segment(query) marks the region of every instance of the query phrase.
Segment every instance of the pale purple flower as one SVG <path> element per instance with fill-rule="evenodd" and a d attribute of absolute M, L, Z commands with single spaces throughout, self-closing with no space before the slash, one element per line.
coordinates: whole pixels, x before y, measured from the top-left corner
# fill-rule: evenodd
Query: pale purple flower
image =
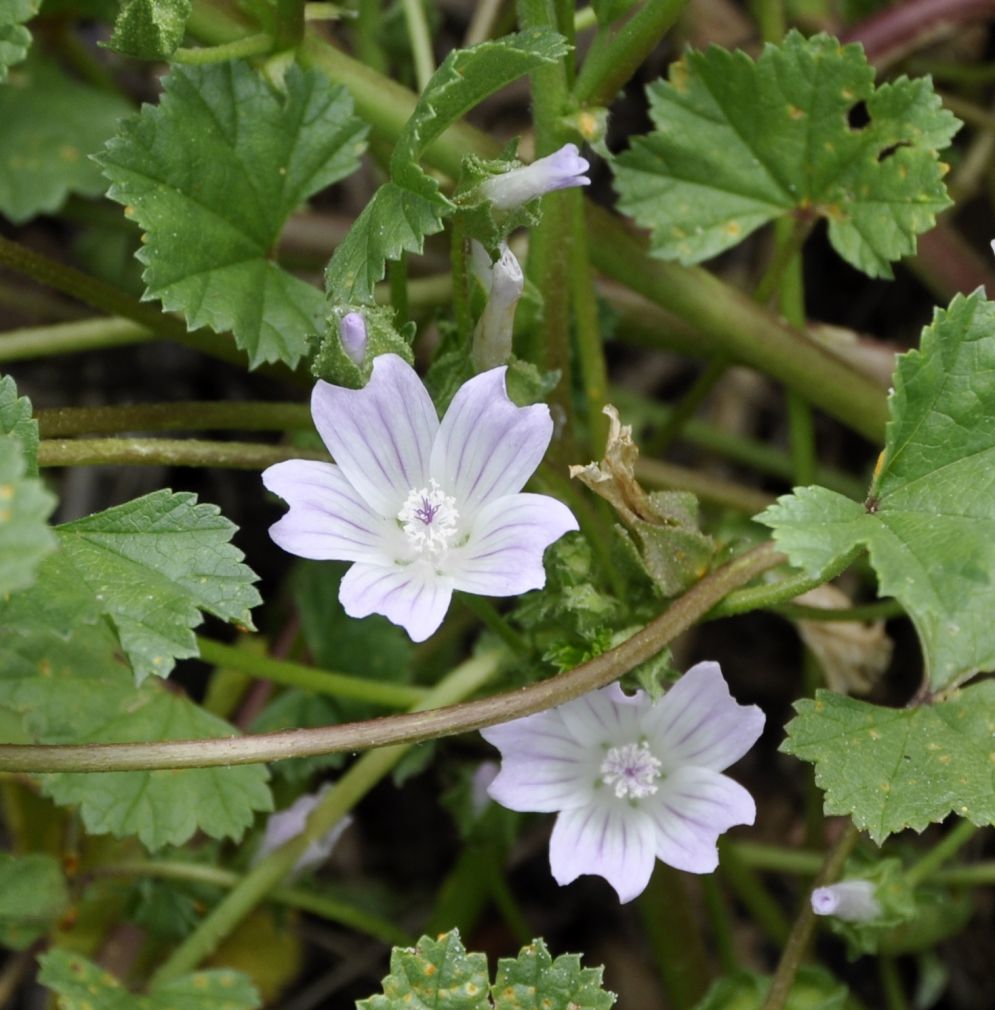
<path fill-rule="evenodd" d="M 717 662 L 695 664 L 656 704 L 641 690 L 627 696 L 616 683 L 550 710 L 482 730 L 483 737 L 502 751 L 502 770 L 488 790 L 496 801 L 515 811 L 559 812 L 549 843 L 552 876 L 563 886 L 585 873 L 603 876 L 614 888 L 623 903 L 637 897 L 648 884 L 656 858 L 688 873 L 709 873 L 718 865 L 717 838 L 731 826 L 755 822 L 755 804 L 747 790 L 721 772 L 748 751 L 762 733 L 765 717 L 757 706 L 742 706 L 732 698 Z"/>
<path fill-rule="evenodd" d="M 524 274 L 516 257 L 507 245 L 502 243 L 498 260 L 491 265 L 485 251 L 483 257 L 487 264 L 485 276 L 488 299 L 474 332 L 471 358 L 475 370 L 481 371 L 504 364 L 511 357 L 514 319 L 517 306 L 524 289 Z M 478 270 L 479 254 L 473 249 L 475 266 Z M 474 246 L 483 250 L 475 241 Z"/>
<path fill-rule="evenodd" d="M 846 922 L 861 922 L 870 921 L 879 917 L 881 913 L 881 907 L 876 896 L 876 887 L 872 881 L 864 879 L 851 879 L 815 889 L 811 895 L 811 906 L 814 913 L 821 916 L 833 916 Z"/>
<path fill-rule="evenodd" d="M 300 460 L 280 462 L 263 472 L 265 486 L 290 504 L 289 512 L 269 530 L 280 547 L 301 557 L 354 562 L 340 583 L 339 598 L 347 614 L 360 618 L 376 612 L 401 625 L 415 642 L 427 639 L 443 621 L 454 589 L 487 596 L 513 596 L 545 585 L 543 553 L 547 546 L 578 525 L 571 512 L 553 497 L 519 492 L 542 459 L 552 435 L 552 422 L 546 405 L 516 406 L 507 395 L 503 366 L 479 374 L 459 388 L 440 424 L 429 394 L 411 366 L 394 354 L 375 357 L 371 379 L 364 389 L 353 390 L 318 381 L 310 402 L 315 425 L 337 464 Z"/>
<path fill-rule="evenodd" d="M 254 858 L 255 863 L 298 836 L 305 830 L 308 817 L 331 786 L 327 784 L 313 794 L 304 794 L 286 809 L 271 814 L 267 821 L 263 838 Z M 326 861 L 343 833 L 352 822 L 352 818 L 347 815 L 340 820 L 321 838 L 311 843 L 296 863 L 292 872 L 296 874 L 318 867 Z"/>
<path fill-rule="evenodd" d="M 343 347 L 346 353 L 353 362 L 360 367 L 363 363 L 366 351 L 367 337 L 366 323 L 361 314 L 357 312 L 349 312 L 342 317 L 339 326 L 339 332 Z"/>
<path fill-rule="evenodd" d="M 576 186 L 588 186 L 591 180 L 584 175 L 590 167 L 588 161 L 579 155 L 578 146 L 569 142 L 557 151 L 530 164 L 489 178 L 480 185 L 480 193 L 497 208 L 503 210 L 511 210 L 549 192 Z"/>

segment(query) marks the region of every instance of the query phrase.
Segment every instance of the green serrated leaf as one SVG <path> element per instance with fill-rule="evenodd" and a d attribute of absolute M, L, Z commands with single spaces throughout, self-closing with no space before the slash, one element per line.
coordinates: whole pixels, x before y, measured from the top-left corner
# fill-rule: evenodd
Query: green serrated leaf
<path fill-rule="evenodd" d="M 139 115 L 125 122 L 97 160 L 112 183 L 108 195 L 126 207 L 148 236 L 138 255 L 145 266 L 146 295 L 160 299 L 166 309 L 182 312 L 190 329 L 206 325 L 219 332 L 233 331 L 237 345 L 248 352 L 251 365 L 280 360 L 294 367 L 306 351 L 308 336 L 321 330 L 325 304 L 320 291 L 283 270 L 270 257 L 285 221 L 308 197 L 354 171 L 365 145 L 366 128 L 353 114 L 353 101 L 344 87 L 332 84 L 319 72 L 290 67 L 284 79 L 286 94 L 280 95 L 245 62 L 233 61 L 201 67 L 176 66 L 165 80 L 159 106 L 145 106 Z"/>
<path fill-rule="evenodd" d="M 48 932 L 69 906 L 69 894 L 59 861 L 50 856 L 38 853 L 16 856 L 0 852 L 0 945 L 15 949 L 23 949 Z"/>
<path fill-rule="evenodd" d="M 192 0 L 123 0 L 108 47 L 121 54 L 139 59 L 159 60 L 170 57 L 183 40 L 187 20 L 192 8 Z"/>
<path fill-rule="evenodd" d="M 990 624 L 995 595 L 995 482 L 995 306 L 979 291 L 967 297 L 959 296 L 923 331 L 921 347 L 898 358 L 884 453 L 866 507 L 824 488 L 806 488 L 784 497 L 756 518 L 773 529 L 775 539 L 794 564 L 814 574 L 858 544 L 867 544 L 883 595 L 894 595 L 908 611 L 921 638 L 929 684 L 935 690 L 964 681 L 978 671 L 995 668 L 995 641 Z"/>
<path fill-rule="evenodd" d="M 652 252 L 659 257 L 693 265 L 732 247 L 761 225 L 784 215 L 826 218 L 831 244 L 845 260 L 871 276 L 891 277 L 891 262 L 915 252 L 916 236 L 934 226 L 936 214 L 950 205 L 937 152 L 947 146 L 960 124 L 941 104 L 928 79 L 900 79 L 874 88 L 874 72 L 858 44 L 842 45 L 825 34 L 808 39 L 792 30 L 780 45 L 767 44 L 756 62 L 741 51 L 732 53 L 717 47 L 689 54 L 671 66 L 669 81 L 648 87 L 655 132 L 637 140 L 614 164 L 621 209 L 652 230 Z M 850 128 L 847 114 L 863 102 L 870 122 L 860 128 Z"/>
<path fill-rule="evenodd" d="M 843 1010 L 847 1002 L 848 992 L 829 972 L 820 967 L 803 965 L 798 971 L 784 1005 L 785 1010 Z M 771 977 L 748 972 L 738 972 L 730 976 L 717 980 L 702 1001 L 693 1010 L 761 1010 L 764 1004 L 771 985 Z"/>
<path fill-rule="evenodd" d="M 33 417 L 32 404 L 28 398 L 18 396 L 16 384 L 11 376 L 0 376 L 0 433 L 14 436 L 20 439 L 27 475 L 33 477 L 38 475 L 37 458 L 37 450 L 39 439 L 39 430 L 37 421 Z"/>
<path fill-rule="evenodd" d="M 30 46 L 32 38 L 30 31 L 25 27 L 25 23 L 37 13 L 40 0 L 6 0 L 0 11 L 0 82 L 5 81 L 10 67 L 24 59 Z"/>
<path fill-rule="evenodd" d="M 56 947 L 38 958 L 40 966 L 39 981 L 57 994 L 59 1010 L 254 1010 L 262 1004 L 259 995 L 247 977 L 239 972 L 223 970 L 197 972 L 151 988 L 147 995 L 131 993 L 107 971 L 78 955 Z"/>
<path fill-rule="evenodd" d="M 478 953 L 467 953 L 460 940 L 458 929 L 454 930 L 434 940 L 426 936 L 421 937 L 415 948 L 393 948 L 390 960 L 390 974 L 382 980 L 383 993 L 356 1002 L 357 1010 L 436 1010 L 442 1006 L 447 1010 L 489 1010 L 487 961 L 485 955 Z"/>
<path fill-rule="evenodd" d="M 197 830 L 216 838 L 240 838 L 258 811 L 273 810 L 266 768 L 258 764 L 228 767 L 98 773 L 61 773 L 46 777 L 43 790 L 59 805 L 78 805 L 86 829 L 93 834 L 112 834 L 117 837 L 137 836 L 149 850 L 185 843 Z M 113 713 L 103 724 L 82 737 L 80 742 L 137 742 L 233 736 L 233 726 L 203 710 L 188 698 L 168 692 L 157 683 L 150 683 L 137 692 L 124 711 Z"/>
<path fill-rule="evenodd" d="M 37 571 L 44 558 L 57 547 L 56 539 L 46 521 L 57 501 L 38 478 L 27 476 L 27 466 L 21 440 L 14 435 L 0 434 L 0 596 L 28 587 L 34 582 Z"/>
<path fill-rule="evenodd" d="M 538 939 L 522 949 L 516 958 L 500 959 L 492 989 L 495 1010 L 610 1010 L 617 997 L 602 988 L 602 968 L 582 968 L 578 955 L 568 954 L 552 959 L 543 941 Z"/>
<path fill-rule="evenodd" d="M 199 655 L 192 629 L 202 622 L 201 610 L 246 628 L 253 627 L 249 611 L 261 600 L 253 584 L 257 578 L 242 561 L 243 554 L 229 542 L 237 528 L 212 505 L 198 504 L 195 495 L 162 490 L 57 528 L 61 549 L 49 562 L 53 584 L 58 581 L 65 589 L 67 606 L 76 606 L 90 620 L 106 618 L 113 623 L 139 683 L 149 675 L 167 676 L 177 659 Z"/>
<path fill-rule="evenodd" d="M 17 225 L 39 214 L 57 212 L 71 192 L 92 197 L 102 193 L 105 185 L 99 169 L 90 158 L 114 132 L 118 120 L 132 111 L 130 105 L 124 98 L 66 77 L 55 63 L 34 57 L 0 89 L 0 121 L 3 125 L 3 143 L 0 147 L 0 212 Z"/>
<path fill-rule="evenodd" d="M 911 708 L 890 709 L 826 691 L 817 692 L 815 700 L 804 699 L 796 703 L 797 716 L 790 722 L 782 750 L 815 765 L 816 782 L 825 792 L 825 809 L 828 814 L 847 814 L 879 844 L 891 833 L 910 827 L 918 831 L 954 812 L 978 825 L 995 824 L 995 784 L 992 773 L 992 740 L 995 733 L 995 682 L 987 681 L 959 690 L 943 702 Z"/>

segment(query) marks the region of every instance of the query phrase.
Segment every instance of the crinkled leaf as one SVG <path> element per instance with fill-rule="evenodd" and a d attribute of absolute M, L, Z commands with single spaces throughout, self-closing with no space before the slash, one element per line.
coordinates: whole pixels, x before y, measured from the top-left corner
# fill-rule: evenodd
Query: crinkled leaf
<path fill-rule="evenodd" d="M 110 619 L 139 681 L 151 674 L 167 676 L 176 659 L 198 655 L 192 629 L 203 621 L 201 610 L 243 627 L 252 627 L 249 610 L 259 602 L 254 573 L 242 562 L 243 554 L 229 542 L 236 529 L 213 505 L 197 503 L 195 495 L 162 490 L 57 528 L 61 549 L 50 559 L 43 577 L 59 590 L 52 608 L 64 608 L 78 620 Z"/>
<path fill-rule="evenodd" d="M 326 293 L 335 306 L 372 303 L 375 285 L 384 277 L 387 261 L 396 260 L 404 253 L 421 253 L 425 238 L 442 230 L 444 220 L 456 207 L 439 191 L 438 184 L 417 165 L 424 149 L 452 124 L 489 95 L 539 66 L 557 61 L 569 50 L 561 35 L 546 29 L 533 29 L 449 53 L 426 86 L 412 114 L 398 138 L 391 161 L 391 179 L 381 187 L 353 225 L 345 240 L 336 250 L 326 272 Z"/>
<path fill-rule="evenodd" d="M 16 949 L 22 949 L 47 933 L 69 907 L 69 895 L 60 863 L 53 857 L 39 853 L 15 856 L 0 852 L 0 945 Z"/>
<path fill-rule="evenodd" d="M 0 212 L 17 225 L 41 213 L 53 213 L 61 207 L 70 193 L 97 197 L 106 186 L 99 169 L 90 158 L 114 132 L 119 119 L 132 110 L 124 98 L 65 76 L 55 63 L 34 57 L 0 88 L 0 121 L 3 125 L 3 142 L 0 146 Z"/>
<path fill-rule="evenodd" d="M 843 1010 L 847 1003 L 848 991 L 829 972 L 820 967 L 804 965 L 798 971 L 794 982 L 784 1004 L 785 1010 Z M 737 972 L 714 983 L 702 1001 L 693 1010 L 761 1010 L 771 985 L 771 977 L 747 972 Z"/>
<path fill-rule="evenodd" d="M 826 218 L 831 244 L 844 259 L 871 276 L 891 277 L 890 263 L 915 251 L 917 236 L 933 226 L 936 214 L 949 205 L 938 151 L 948 146 L 960 123 L 942 108 L 929 80 L 901 78 L 874 88 L 874 72 L 858 44 L 842 46 L 826 34 L 807 39 L 793 30 L 780 45 L 767 44 L 756 62 L 741 51 L 732 53 L 717 47 L 689 54 L 671 66 L 670 79 L 648 87 L 655 132 L 640 138 L 614 162 L 621 208 L 652 231 L 652 251 L 661 258 L 696 264 L 736 244 L 761 225 L 783 215 Z M 847 115 L 862 102 L 870 121 L 864 127 L 850 128 Z"/>
<path fill-rule="evenodd" d="M 11 376 L 0 376 L 0 433 L 16 436 L 21 442 L 27 475 L 33 477 L 38 475 L 37 458 L 37 450 L 39 439 L 38 423 L 33 416 L 31 401 L 26 397 L 18 396 L 16 384 Z"/>
<path fill-rule="evenodd" d="M 357 1002 L 357 1010 L 436 1010 L 443 1007 L 447 1010 L 489 1010 L 488 987 L 489 980 L 486 956 L 480 953 L 467 953 L 460 940 L 458 929 L 433 939 L 423 935 L 415 948 L 394 947 L 390 959 L 390 973 L 382 981 L 383 993 Z"/>
<path fill-rule="evenodd" d="M 610 1010 L 617 997 L 602 988 L 602 968 L 582 968 L 578 954 L 564 954 L 552 960 L 542 939 L 538 939 L 522 949 L 516 958 L 500 959 L 492 989 L 495 1010 Z"/>
<path fill-rule="evenodd" d="M 30 46 L 32 38 L 30 31 L 25 27 L 25 23 L 37 13 L 40 0 L 5 0 L 0 10 L 0 83 L 6 79 L 9 68 L 24 59 Z"/>
<path fill-rule="evenodd" d="M 108 47 L 119 53 L 140 59 L 155 60 L 165 59 L 173 53 L 183 40 L 187 20 L 192 8 L 192 0 L 123 0 Z"/>
<path fill-rule="evenodd" d="M 995 781 L 992 770 L 992 740 L 995 733 L 995 682 L 987 681 L 959 690 L 944 701 L 912 708 L 890 709 L 826 691 L 817 692 L 815 700 L 805 699 L 796 703 L 797 716 L 790 722 L 783 750 L 815 765 L 816 782 L 825 792 L 825 809 L 828 814 L 847 814 L 879 844 L 890 834 L 909 827 L 919 831 L 953 812 L 979 825 L 995 824 Z"/>
<path fill-rule="evenodd" d="M 59 805 L 79 805 L 85 829 L 93 834 L 111 833 L 117 837 L 137 836 L 149 850 L 184 843 L 199 830 L 214 838 L 240 838 L 258 811 L 273 810 L 266 768 L 262 765 L 98 773 L 60 773 L 46 777 L 44 791 Z M 124 711 L 113 713 L 104 724 L 82 737 L 81 742 L 139 742 L 233 736 L 233 726 L 203 710 L 188 698 L 166 691 L 157 681 L 140 688 Z"/>
<path fill-rule="evenodd" d="M 814 574 L 858 544 L 866 544 L 879 578 L 881 594 L 895 596 L 908 610 L 921 639 L 930 687 L 937 690 L 995 666 L 995 640 L 990 619 L 995 599 L 995 373 L 995 308 L 979 291 L 967 297 L 958 296 L 923 332 L 921 347 L 900 357 L 895 377 L 885 451 L 866 507 L 824 488 L 810 487 L 781 498 L 757 518 L 773 529 L 775 539 L 794 564 Z"/>
<path fill-rule="evenodd" d="M 264 79 L 243 62 L 233 61 L 211 65 L 175 67 L 165 80 L 159 106 L 144 106 L 140 114 L 125 122 L 98 159 L 112 185 L 107 195 L 125 205 L 148 236 L 138 255 L 145 265 L 146 296 L 160 299 L 166 309 L 182 311 L 190 328 L 206 325 L 219 332 L 233 331 L 237 345 L 247 350 L 252 366 L 280 359 L 293 367 L 305 352 L 309 335 L 321 329 L 325 306 L 321 292 L 283 270 L 270 257 L 285 221 L 308 197 L 354 171 L 363 150 L 366 128 L 354 115 L 350 94 L 317 72 L 291 67 L 285 77 L 286 94 L 278 95 Z"/>
<path fill-rule="evenodd" d="M 163 984 L 153 984 L 148 995 L 131 993 L 115 978 L 104 969 L 77 954 L 57 948 L 40 955 L 39 981 L 57 994 L 59 1010 L 254 1010 L 261 1005 L 259 995 L 247 977 L 238 972 L 227 970 L 205 971 L 187 975 Z"/>
<path fill-rule="evenodd" d="M 44 486 L 40 478 L 27 476 L 27 466 L 21 440 L 14 435 L 0 434 L 0 596 L 29 587 L 34 581 L 40 564 L 57 546 L 56 539 L 46 521 L 56 505 L 56 499 Z"/>

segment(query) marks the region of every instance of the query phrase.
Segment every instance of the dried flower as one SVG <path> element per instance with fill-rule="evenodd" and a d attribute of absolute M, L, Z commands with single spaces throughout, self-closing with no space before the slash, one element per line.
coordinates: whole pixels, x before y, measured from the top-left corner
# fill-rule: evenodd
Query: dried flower
<path fill-rule="evenodd" d="M 344 350 L 351 360 L 358 366 L 362 366 L 366 352 L 367 338 L 367 332 L 365 320 L 359 312 L 349 312 L 342 317 L 339 326 L 339 332 Z"/>
<path fill-rule="evenodd" d="M 273 813 L 267 820 L 263 838 L 255 856 L 255 863 L 302 833 L 305 829 L 308 817 L 331 785 L 327 784 L 313 794 L 304 794 L 286 809 Z M 294 866 L 292 873 L 301 873 L 319 866 L 327 860 L 341 836 L 353 820 L 349 815 L 340 820 L 321 838 L 311 843 Z"/>
<path fill-rule="evenodd" d="M 568 143 L 557 151 L 530 164 L 487 179 L 480 186 L 481 194 L 500 210 L 511 210 L 549 192 L 566 188 L 589 185 L 591 180 L 584 175 L 590 167 L 588 161 L 580 156 L 576 144 Z"/>
<path fill-rule="evenodd" d="M 657 858 L 676 868 L 696 873 L 712 872 L 718 864 L 717 838 L 732 825 L 754 823 L 756 805 L 747 790 L 720 772 L 745 754 L 756 741 L 764 725 L 764 714 L 755 706 L 741 706 L 732 698 L 717 662 L 702 662 L 693 667 L 655 704 L 640 690 L 629 697 L 616 683 L 550 710 L 483 730 L 482 736 L 502 751 L 502 770 L 488 790 L 493 798 L 511 810 L 559 812 L 550 841 L 550 863 L 554 878 L 563 886 L 585 873 L 603 876 L 615 889 L 621 901 L 627 902 L 645 890 Z"/>
<path fill-rule="evenodd" d="M 301 557 L 355 562 L 340 582 L 339 598 L 347 614 L 360 618 L 378 612 L 405 629 L 414 641 L 424 641 L 442 623 L 454 589 L 489 596 L 513 596 L 545 585 L 543 553 L 547 546 L 578 525 L 571 512 L 554 497 L 519 492 L 542 459 L 552 435 L 552 420 L 545 404 L 517 407 L 507 396 L 503 366 L 475 376 L 456 393 L 441 423 L 426 389 L 412 368 L 395 354 L 375 357 L 368 386 L 355 391 L 318 381 L 311 400 L 314 423 L 337 464 L 300 460 L 282 461 L 263 472 L 265 486 L 290 504 L 289 512 L 269 530 L 278 546 Z"/>
<path fill-rule="evenodd" d="M 876 897 L 876 887 L 872 881 L 864 879 L 851 879 L 815 889 L 811 895 L 811 905 L 814 913 L 821 916 L 833 916 L 846 922 L 868 922 L 881 916 L 881 907 Z"/>

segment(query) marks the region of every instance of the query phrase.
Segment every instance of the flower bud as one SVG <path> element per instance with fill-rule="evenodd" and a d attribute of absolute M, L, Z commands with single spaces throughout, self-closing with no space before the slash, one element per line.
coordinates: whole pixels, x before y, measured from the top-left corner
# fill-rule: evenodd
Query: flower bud
<path fill-rule="evenodd" d="M 513 169 L 484 181 L 480 186 L 481 194 L 500 210 L 510 210 L 546 193 L 566 188 L 589 185 L 591 180 L 583 174 L 589 169 L 589 162 L 580 156 L 576 144 L 568 143 L 554 153 L 521 168 Z"/>
<path fill-rule="evenodd" d="M 274 813 L 268 818 L 263 838 L 254 858 L 255 864 L 303 832 L 309 816 L 330 786 L 326 784 L 317 793 L 301 795 L 289 808 Z M 301 873 L 319 866 L 326 861 L 346 828 L 352 823 L 352 817 L 346 816 L 340 820 L 321 838 L 311 843 L 294 866 L 293 873 Z"/>
<path fill-rule="evenodd" d="M 344 350 L 351 360 L 358 366 L 362 366 L 365 356 L 367 340 L 367 333 L 365 321 L 362 315 L 356 312 L 349 312 L 342 317 L 339 326 L 340 336 Z"/>
<path fill-rule="evenodd" d="M 479 372 L 505 364 L 511 356 L 514 317 L 517 305 L 524 288 L 524 277 L 520 264 L 507 245 L 502 244 L 500 258 L 491 266 L 488 301 L 474 331 L 472 359 L 475 370 Z"/>
<path fill-rule="evenodd" d="M 811 893 L 811 906 L 815 914 L 825 916 L 831 915 L 848 922 L 865 922 L 880 917 L 881 907 L 876 897 L 876 887 L 872 881 L 863 879 L 852 879 L 816 889 Z"/>

